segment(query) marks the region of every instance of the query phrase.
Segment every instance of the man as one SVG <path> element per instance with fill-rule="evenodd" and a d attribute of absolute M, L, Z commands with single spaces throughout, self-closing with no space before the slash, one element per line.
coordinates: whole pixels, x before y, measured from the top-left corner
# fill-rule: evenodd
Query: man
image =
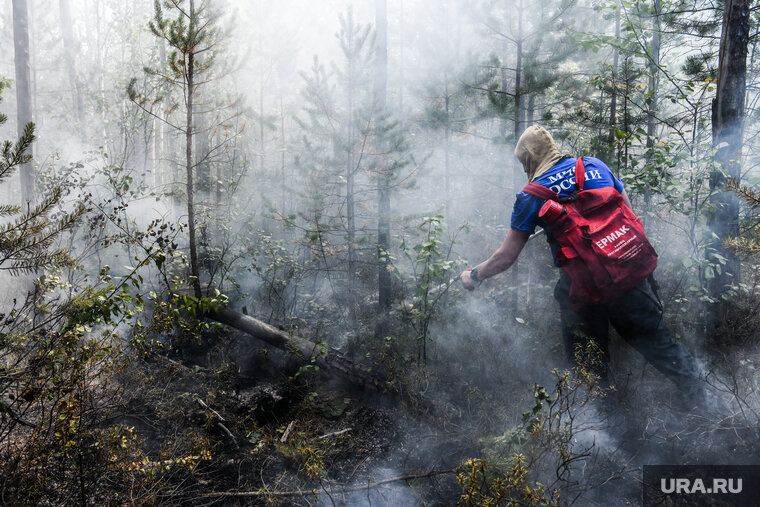
<path fill-rule="evenodd" d="M 563 339 L 569 361 L 574 362 L 577 347 L 593 339 L 603 355 L 603 366 L 599 372 L 601 385 L 607 386 L 608 342 L 608 325 L 611 324 L 626 341 L 637 350 L 656 368 L 674 382 L 686 396 L 689 406 L 703 405 L 704 389 L 699 380 L 699 370 L 693 357 L 680 345 L 674 342 L 662 320 L 662 308 L 647 280 L 620 296 L 599 305 L 588 305 L 579 312 L 574 311 L 570 301 L 570 277 L 562 271 L 554 292 L 560 307 Z M 523 166 L 529 181 L 547 187 L 562 197 L 568 196 L 575 189 L 575 169 L 576 159 L 560 154 L 550 133 L 542 127 L 532 126 L 523 133 L 516 146 L 515 154 Z M 472 291 L 479 282 L 506 270 L 514 263 L 537 225 L 546 228 L 546 224 L 537 216 L 545 200 L 521 191 L 516 198 L 511 220 L 511 228 L 501 246 L 484 262 L 474 268 L 463 271 L 460 276 L 463 286 Z M 622 195 L 625 205 L 631 208 L 631 203 L 622 183 L 601 160 L 584 156 L 586 178 L 584 189 L 613 187 Z M 554 255 L 557 247 L 556 239 L 547 236 Z"/>

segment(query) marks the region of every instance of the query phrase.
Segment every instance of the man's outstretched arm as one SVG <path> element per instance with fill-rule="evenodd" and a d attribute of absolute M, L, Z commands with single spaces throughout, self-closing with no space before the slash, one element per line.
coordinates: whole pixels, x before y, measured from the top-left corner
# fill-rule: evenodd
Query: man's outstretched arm
<path fill-rule="evenodd" d="M 510 229 L 502 245 L 484 262 L 477 266 L 477 277 L 481 280 L 493 276 L 506 270 L 516 261 L 521 251 L 527 242 L 530 236 L 528 233 L 520 231 L 514 229 Z M 463 286 L 469 290 L 473 290 L 476 285 L 470 276 L 470 270 L 461 272 L 460 276 Z"/>

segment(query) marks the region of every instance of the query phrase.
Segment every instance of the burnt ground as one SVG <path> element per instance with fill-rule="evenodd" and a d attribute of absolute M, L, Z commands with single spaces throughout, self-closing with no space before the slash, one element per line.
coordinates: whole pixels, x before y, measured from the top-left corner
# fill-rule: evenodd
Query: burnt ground
<path fill-rule="evenodd" d="M 359 389 L 325 373 L 310 371 L 278 350 L 259 347 L 213 367 L 161 356 L 133 361 L 124 374 L 126 408 L 115 417 L 120 423 L 133 428 L 151 463 L 198 454 L 199 446 L 209 451 L 209 457 L 196 464 L 191 472 L 183 470 L 167 478 L 166 484 L 178 482 L 156 495 L 162 505 L 453 505 L 462 494 L 453 469 L 477 454 L 476 444 L 462 428 L 437 424 L 436 415 L 420 409 L 420 400 L 405 400 L 397 394 L 374 389 Z M 129 389 L 129 379 L 150 389 Z"/>
<path fill-rule="evenodd" d="M 175 467 L 148 481 L 150 503 L 169 505 L 439 505 L 468 505 L 454 470 L 471 458 L 485 458 L 502 478 L 515 451 L 527 455 L 531 480 L 561 492 L 561 505 L 639 505 L 641 465 L 670 463 L 755 464 L 760 438 L 755 403 L 725 408 L 721 414 L 684 411 L 672 384 L 648 370 L 630 382 L 619 379 L 617 390 L 597 399 L 587 399 L 583 385 L 566 393 L 566 402 L 543 406 L 544 429 L 530 441 L 513 442 L 523 414 L 534 404 L 528 380 L 543 376 L 542 382 L 552 394 L 551 379 L 537 369 L 530 349 L 518 349 L 526 369 L 496 367 L 515 363 L 516 352 L 508 347 L 496 355 L 490 343 L 467 339 L 468 355 L 455 348 L 448 357 L 441 347 L 435 360 L 447 368 L 425 376 L 426 382 L 399 389 L 360 388 L 297 361 L 289 355 L 241 337 L 222 352 L 186 353 L 184 357 L 155 356 L 132 361 L 123 374 L 125 409 L 114 416 L 120 423 L 132 427 L 150 464 L 172 462 Z M 754 369 L 734 370 L 739 384 L 752 383 Z M 203 459 L 178 467 L 186 457 L 204 455 Z M 760 364 L 760 358 L 744 357 L 748 365 Z M 715 391 L 731 402 L 732 396 Z M 130 390 L 130 385 L 149 386 Z M 412 396 L 400 392 L 425 393 Z"/>

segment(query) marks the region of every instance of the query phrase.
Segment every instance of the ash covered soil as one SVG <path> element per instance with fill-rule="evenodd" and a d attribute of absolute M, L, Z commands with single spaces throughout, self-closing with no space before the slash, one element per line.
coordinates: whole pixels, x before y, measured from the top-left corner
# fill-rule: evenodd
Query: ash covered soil
<path fill-rule="evenodd" d="M 321 372 L 310 371 L 278 350 L 262 347 L 213 368 L 161 356 L 135 362 L 124 371 L 126 408 L 114 416 L 118 422 L 132 428 L 151 462 L 170 462 L 178 469 L 175 476 L 166 479 L 173 484 L 171 495 L 160 498 L 163 505 L 454 505 L 462 492 L 453 469 L 476 454 L 476 443 L 465 429 L 448 424 L 448 418 L 432 411 L 430 404 L 373 388 L 360 389 Z M 205 456 L 189 470 L 179 466 L 183 456 Z M 130 390 L 129 380 L 152 387 Z"/>
<path fill-rule="evenodd" d="M 615 391 L 595 400 L 584 387 L 572 386 L 560 398 L 547 378 L 541 379 L 554 401 L 532 413 L 541 417 L 541 431 L 531 435 L 525 417 L 537 401 L 526 379 L 538 376 L 533 367 L 530 375 L 478 363 L 448 360 L 446 372 L 427 375 L 430 384 L 360 388 L 301 363 L 280 350 L 254 345 L 248 339 L 235 356 L 188 353 L 171 358 L 161 355 L 135 360 L 123 370 L 124 408 L 114 412 L 115 421 L 132 428 L 151 465 L 167 463 L 154 499 L 163 505 L 508 505 L 508 501 L 487 503 L 500 497 L 492 478 L 509 476 L 515 453 L 524 453 L 531 491 L 537 484 L 560 493 L 556 503 L 536 502 L 532 505 L 639 505 L 641 496 L 640 475 L 643 464 L 685 463 L 742 464 L 755 462 L 760 437 L 755 413 L 742 416 L 730 410 L 721 415 L 678 411 L 678 394 L 662 379 L 648 373 L 643 381 L 621 383 Z M 480 458 L 491 467 L 478 476 L 465 463 Z M 491 373 L 476 379 L 463 367 L 467 366 Z M 463 498 L 462 471 L 472 495 Z M 526 492 L 525 485 L 517 486 L 518 498 Z"/>

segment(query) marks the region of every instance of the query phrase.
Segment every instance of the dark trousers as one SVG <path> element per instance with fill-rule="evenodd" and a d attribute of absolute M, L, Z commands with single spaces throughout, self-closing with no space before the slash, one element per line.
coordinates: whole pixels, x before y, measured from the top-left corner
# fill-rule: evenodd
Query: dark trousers
<path fill-rule="evenodd" d="M 578 313 L 572 309 L 569 298 L 570 278 L 563 272 L 555 288 L 555 297 L 560 305 L 564 344 L 570 361 L 574 362 L 578 345 L 585 346 L 591 338 L 595 341 L 601 355 L 602 364 L 598 371 L 601 385 L 608 385 L 607 366 L 609 362 L 608 341 L 608 328 L 609 324 L 656 369 L 669 378 L 686 394 L 690 401 L 699 402 L 703 392 L 703 387 L 699 381 L 699 369 L 695 360 L 681 345 L 673 341 L 669 332 L 662 320 L 662 308 L 647 279 L 624 294 L 602 305 L 590 306 Z"/>

